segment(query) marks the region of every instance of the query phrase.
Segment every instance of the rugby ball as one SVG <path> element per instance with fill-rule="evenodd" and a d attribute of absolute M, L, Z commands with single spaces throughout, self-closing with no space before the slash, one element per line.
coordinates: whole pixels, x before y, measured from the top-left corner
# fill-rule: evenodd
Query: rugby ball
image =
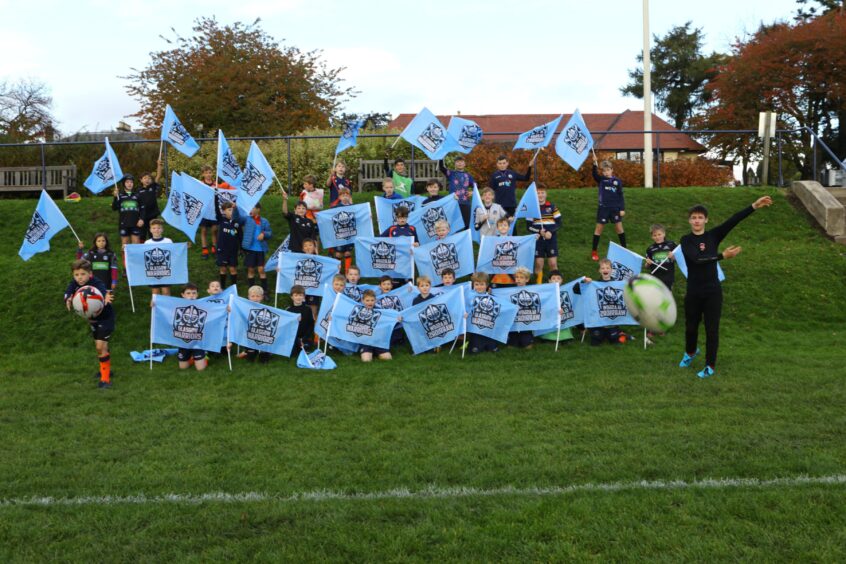
<path fill-rule="evenodd" d="M 104 296 L 95 286 L 87 285 L 78 289 L 74 294 L 72 298 L 72 307 L 77 314 L 87 319 L 91 319 L 96 317 L 101 313 L 105 306 Z"/>
<path fill-rule="evenodd" d="M 677 316 L 677 307 L 672 293 L 663 282 L 650 274 L 639 274 L 627 280 L 624 290 L 624 300 L 629 313 L 639 324 L 649 330 L 656 332 L 666 332 L 675 324 Z"/>

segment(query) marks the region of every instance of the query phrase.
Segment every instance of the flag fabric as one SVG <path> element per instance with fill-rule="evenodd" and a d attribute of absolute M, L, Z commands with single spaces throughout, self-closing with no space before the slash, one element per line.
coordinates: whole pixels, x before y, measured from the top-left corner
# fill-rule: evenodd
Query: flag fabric
<path fill-rule="evenodd" d="M 348 148 L 355 147 L 357 143 L 357 138 L 360 130 L 364 125 L 366 120 L 362 120 L 354 119 L 346 122 L 342 133 L 336 147 L 335 156 L 336 156 Z"/>
<path fill-rule="evenodd" d="M 583 323 L 584 318 L 581 294 L 575 293 L 575 287 L 582 282 L 582 278 L 580 277 L 567 283 L 560 285 L 559 293 L 560 299 L 560 306 L 562 311 L 561 318 L 561 328 L 563 329 L 572 327 Z"/>
<path fill-rule="evenodd" d="M 540 219 L 542 216 L 540 208 L 540 203 L 538 198 L 536 185 L 533 181 L 521 198 L 515 211 L 514 218 L 517 219 L 521 218 L 532 219 Z M 511 229 L 512 233 L 516 222 L 512 222 Z"/>
<path fill-rule="evenodd" d="M 167 202 L 165 208 L 162 213 L 162 218 L 170 225 L 182 231 L 182 188 L 181 190 L 182 180 L 181 176 L 177 171 L 172 171 L 171 176 L 170 189 Z"/>
<path fill-rule="evenodd" d="M 373 291 L 378 294 L 381 290 L 378 285 L 368 284 L 353 284 L 347 283 L 347 284 L 343 292 L 346 296 L 356 301 L 361 301 L 363 297 L 363 293 L 368 289 Z"/>
<path fill-rule="evenodd" d="M 290 253 L 290 236 L 289 234 L 268 258 L 265 264 L 265 271 L 272 271 L 276 269 L 281 253 Z"/>
<path fill-rule="evenodd" d="M 446 129 L 432 112 L 424 107 L 412 120 L 399 136 L 421 150 L 432 160 L 439 160 L 452 151 L 458 150 L 460 146 L 456 140 L 449 135 Z"/>
<path fill-rule="evenodd" d="M 526 149 L 533 150 L 542 148 L 548 146 L 564 114 L 547 123 L 543 124 L 521 134 L 514 145 L 513 149 Z"/>
<path fill-rule="evenodd" d="M 327 355 L 318 349 L 308 354 L 302 348 L 297 359 L 297 367 L 299 368 L 321 370 L 332 370 L 338 365 Z"/>
<path fill-rule="evenodd" d="M 130 286 L 169 285 L 184 284 L 188 282 L 188 250 L 187 243 L 152 243 L 148 244 L 129 244 L 125 246 L 125 263 L 127 274 L 127 281 Z"/>
<path fill-rule="evenodd" d="M 465 230 L 440 240 L 421 245 L 414 250 L 413 257 L 419 274 L 429 276 L 434 286 L 442 284 L 441 274 L 445 268 L 454 269 L 456 278 L 472 274 L 474 270 L 474 260 L 472 239 L 469 231 Z"/>
<path fill-rule="evenodd" d="M 222 131 L 218 130 L 218 137 L 217 168 L 217 177 L 227 183 L 236 188 L 240 187 L 243 177 L 243 173 Z"/>
<path fill-rule="evenodd" d="M 441 286 L 435 287 L 430 290 L 433 295 L 440 295 L 446 293 L 462 290 L 466 296 L 472 289 L 472 285 L 470 281 L 466 281 L 459 283 L 453 284 L 449 286 Z"/>
<path fill-rule="evenodd" d="M 330 284 L 333 277 L 340 272 L 340 261 L 330 257 L 291 252 L 280 254 L 277 269 L 277 276 L 276 293 L 289 293 L 293 285 L 300 285 L 304 287 L 307 295 L 316 296 L 322 295 L 323 284 Z"/>
<path fill-rule="evenodd" d="M 235 203 L 247 216 L 253 208 L 261 199 L 271 185 L 275 174 L 256 142 L 252 141 L 245 165 L 240 184 L 237 188 Z"/>
<path fill-rule="evenodd" d="M 413 277 L 413 263 L 412 255 L 414 239 L 408 236 L 391 238 L 385 237 L 359 237 L 355 239 L 355 250 L 356 264 L 359 268 L 362 277 L 369 278 L 378 278 L 384 275 L 399 279 L 409 279 Z"/>
<path fill-rule="evenodd" d="M 465 332 L 465 311 L 463 290 L 440 295 L 402 311 L 402 325 L 414 353 L 418 354 L 453 341 Z"/>
<path fill-rule="evenodd" d="M 510 236 L 506 237 L 482 236 L 478 252 L 476 271 L 494 274 L 514 274 L 519 266 L 533 270 L 537 237 L 533 234 L 524 236 Z"/>
<path fill-rule="evenodd" d="M 322 339 L 326 340 L 331 318 L 331 314 L 335 304 L 336 293 L 330 284 L 325 284 L 323 288 L 322 298 L 315 325 L 315 333 Z M 328 341 L 330 345 L 339 350 L 346 355 L 353 354 L 358 351 L 358 345 L 354 343 L 348 343 L 328 334 Z"/>
<path fill-rule="evenodd" d="M 247 348 L 282 356 L 290 357 L 294 346 L 300 315 L 239 297 L 232 300 L 231 305 L 229 337 L 230 342 L 236 343 Z"/>
<path fill-rule="evenodd" d="M 576 110 L 562 130 L 557 139 L 555 147 L 556 153 L 569 165 L 576 170 L 582 166 L 594 144 L 592 137 L 578 109 Z"/>
<path fill-rule="evenodd" d="M 174 356 L 178 354 L 178 349 L 174 348 L 164 349 L 155 348 L 157 349 L 148 349 L 140 352 L 136 351 L 130 351 L 130 355 L 133 361 L 138 363 L 143 362 L 149 363 L 152 359 L 153 362 L 161 363 L 169 356 Z"/>
<path fill-rule="evenodd" d="M 49 251 L 51 238 L 64 228 L 69 226 L 69 222 L 46 191 L 42 190 L 40 197 L 32 216 L 31 221 L 27 229 L 18 255 L 25 261 L 29 260 L 34 254 Z"/>
<path fill-rule="evenodd" d="M 399 312 L 387 309 L 368 308 L 339 293 L 337 297 L 329 328 L 331 335 L 344 341 L 384 349 L 390 349 L 391 334 L 400 316 Z"/>
<path fill-rule="evenodd" d="M 492 295 L 505 299 L 517 307 L 517 311 L 510 331 L 530 331 L 547 332 L 558 328 L 559 320 L 559 293 L 558 284 L 546 283 L 548 284 L 532 285 L 492 289 Z"/>
<path fill-rule="evenodd" d="M 454 150 L 464 153 L 470 153 L 472 149 L 482 141 L 483 131 L 481 127 L 474 121 L 455 116 L 450 119 L 447 129 L 447 135 L 456 141 L 457 145 Z"/>
<path fill-rule="evenodd" d="M 353 244 L 358 237 L 374 237 L 371 210 L 369 203 L 363 203 L 349 206 L 338 206 L 317 212 L 316 217 L 320 240 L 324 248 L 335 248 Z"/>
<path fill-rule="evenodd" d="M 405 207 L 411 213 L 420 208 L 425 197 L 414 195 L 407 198 L 399 199 L 388 199 L 377 195 L 374 199 L 379 233 L 382 233 L 396 223 L 396 217 L 395 212 L 400 207 Z"/>
<path fill-rule="evenodd" d="M 612 280 L 626 280 L 641 273 L 643 257 L 613 242 L 609 242 L 607 257 L 612 262 L 612 269 L 611 276 Z"/>
<path fill-rule="evenodd" d="M 480 196 L 477 186 L 474 185 L 469 218 L 469 224 L 468 229 L 471 233 L 472 240 L 476 243 L 480 243 L 480 233 L 476 226 L 476 211 L 481 208 L 483 209 L 484 205 Z"/>
<path fill-rule="evenodd" d="M 117 158 L 109 143 L 107 136 L 105 139 L 105 153 L 95 162 L 91 173 L 83 184 L 94 194 L 98 194 L 107 188 L 115 186 L 124 176 Z"/>
<path fill-rule="evenodd" d="M 413 210 L 409 215 L 408 223 L 416 228 L 419 241 L 422 245 L 436 239 L 435 226 L 437 222 L 442 220 L 448 222 L 450 234 L 463 230 L 465 225 L 457 200 L 452 197 L 445 197 Z"/>
<path fill-rule="evenodd" d="M 400 312 L 413 305 L 413 301 L 420 293 L 418 289 L 410 282 L 409 282 L 386 293 L 379 293 L 379 290 L 376 290 L 376 307 L 380 309 L 391 309 Z"/>
<path fill-rule="evenodd" d="M 238 297 L 237 289 L 237 285 L 230 285 L 220 292 L 219 294 L 211 295 L 198 299 L 197 301 L 208 303 L 229 305 L 230 299 L 234 299 Z M 229 322 L 228 316 L 224 328 L 223 338 L 221 344 L 221 348 L 225 348 L 229 342 L 227 336 L 227 329 Z"/>
<path fill-rule="evenodd" d="M 502 343 L 507 343 L 508 335 L 513 325 L 518 309 L 509 299 L 487 293 L 481 294 L 474 291 L 465 293 L 465 302 L 467 314 L 467 332 L 485 336 Z"/>
<path fill-rule="evenodd" d="M 679 269 L 686 278 L 688 277 L 688 270 L 683 251 L 679 244 L 677 247 L 673 249 L 673 256 L 676 264 L 678 265 Z M 718 282 L 723 282 L 726 278 L 724 272 L 718 262 L 717 267 Z M 665 268 L 673 268 L 673 265 L 669 261 L 662 266 Z"/>
<path fill-rule="evenodd" d="M 581 297 L 583 317 L 583 321 L 586 328 L 622 325 L 637 325 L 637 322 L 629 314 L 624 300 L 623 293 L 626 281 L 599 281 L 595 280 L 587 284 L 581 283 Z"/>
<path fill-rule="evenodd" d="M 154 294 L 151 321 L 152 342 L 160 344 L 169 345 L 187 349 L 198 349 L 215 352 L 221 350 L 221 343 L 225 341 L 225 329 L 227 317 L 227 305 Z"/>
<path fill-rule="evenodd" d="M 166 105 L 165 115 L 162 125 L 160 139 L 167 142 L 177 150 L 183 154 L 190 158 L 199 150 L 199 145 L 180 122 L 170 105 Z"/>
<path fill-rule="evenodd" d="M 176 226 L 194 242 L 197 230 L 203 218 L 207 217 L 209 210 L 214 214 L 215 204 L 215 191 L 200 181 L 183 173 L 180 179 L 178 189 L 182 196 L 180 210 L 181 214 L 180 225 Z"/>

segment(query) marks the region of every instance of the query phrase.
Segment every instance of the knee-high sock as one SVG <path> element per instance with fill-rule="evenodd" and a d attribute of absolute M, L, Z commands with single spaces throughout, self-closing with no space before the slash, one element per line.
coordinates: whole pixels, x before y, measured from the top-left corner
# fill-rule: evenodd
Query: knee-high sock
<path fill-rule="evenodd" d="M 619 240 L 622 247 L 626 248 L 626 239 L 625 232 L 623 232 L 618 234 Z"/>
<path fill-rule="evenodd" d="M 595 234 L 593 235 L 592 248 L 595 252 L 598 248 L 599 243 L 600 239 L 600 235 Z"/>
<path fill-rule="evenodd" d="M 110 355 L 106 354 L 105 356 L 99 357 L 99 361 L 100 379 L 103 382 L 110 383 Z"/>

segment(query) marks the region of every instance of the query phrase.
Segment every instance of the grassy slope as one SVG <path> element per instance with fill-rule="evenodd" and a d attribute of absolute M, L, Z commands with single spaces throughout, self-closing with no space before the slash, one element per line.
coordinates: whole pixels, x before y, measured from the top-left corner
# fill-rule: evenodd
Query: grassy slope
<path fill-rule="evenodd" d="M 207 373 L 178 372 L 171 362 L 152 371 L 130 363 L 127 350 L 146 348 L 149 310 L 130 313 L 125 291 L 119 298 L 114 390 L 100 394 L 93 385 L 94 355 L 85 324 L 62 309 L 60 299 L 74 242 L 67 231 L 54 240 L 53 251 L 23 264 L 15 254 L 35 202 L 2 201 L 2 266 L 24 295 L 9 302 L 0 333 L 6 352 L 0 360 L 0 499 L 42 495 L 62 496 L 264 491 L 282 494 L 322 489 L 360 491 L 459 485 L 486 488 L 638 480 L 843 474 L 846 460 L 842 342 L 846 269 L 842 248 L 825 240 L 775 191 L 776 206 L 744 221 L 725 242 L 744 246 L 743 255 L 725 264 L 727 279 L 718 377 L 704 383 L 676 367 L 682 344 L 681 326 L 646 353 L 637 344 L 616 350 L 566 344 L 557 355 L 547 343 L 528 353 L 509 350 L 468 360 L 432 354 L 414 358 L 402 351 L 395 362 L 363 368 L 357 360 L 340 358 L 340 369 L 323 375 L 297 370 L 284 358 L 262 368 L 240 365 L 232 375 L 218 359 Z M 176 505 L 54 508 L 0 507 L 0 557 L 92 559 L 97 558 L 246 558 L 282 554 L 292 558 L 592 558 L 760 558 L 774 554 L 784 558 L 844 559 L 844 487 L 806 487 L 763 490 L 585 493 L 549 498 L 505 497 L 438 500 L 340 501 L 183 506 Z M 717 223 L 767 191 L 743 189 L 628 190 L 627 230 L 631 247 L 645 250 L 651 221 L 665 222 L 673 239 L 685 232 L 684 210 L 693 202 L 705 202 Z M 567 280 L 596 270 L 588 258 L 594 211 L 594 191 L 554 192 L 565 218 L 560 265 Z M 61 206 L 85 240 L 94 232 L 85 225 L 114 226 L 115 218 L 102 200 Z M 212 266 L 192 256 L 191 268 L 199 283 L 213 278 Z M 266 212 L 275 229 L 285 231 L 278 213 Z M 149 291 L 138 289 L 135 305 L 145 304 Z M 278 200 L 266 203 L 265 210 L 279 210 Z"/>

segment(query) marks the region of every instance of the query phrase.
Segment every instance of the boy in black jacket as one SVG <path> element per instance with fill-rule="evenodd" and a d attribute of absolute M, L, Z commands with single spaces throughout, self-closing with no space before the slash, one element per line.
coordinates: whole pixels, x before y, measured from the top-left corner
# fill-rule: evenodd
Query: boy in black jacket
<path fill-rule="evenodd" d="M 591 257 L 592 261 L 599 261 L 599 256 L 597 251 L 601 235 L 605 224 L 609 222 L 613 223 L 622 247 L 626 248 L 626 239 L 621 219 L 625 216 L 625 203 L 623 193 L 623 183 L 618 177 L 614 176 L 613 167 L 609 161 L 605 160 L 598 167 L 595 157 L 592 173 L 594 179 L 598 184 L 598 205 L 595 230 L 593 238 Z"/>
<path fill-rule="evenodd" d="M 241 247 L 243 234 L 243 220 L 234 203 L 230 201 L 222 202 L 217 212 L 218 226 L 218 234 L 216 246 L 216 263 L 219 268 L 219 279 L 221 288 L 226 288 L 227 270 L 229 275 L 230 285 L 237 285 L 237 274 L 238 258 Z"/>
<path fill-rule="evenodd" d="M 119 228 L 122 245 L 130 243 L 137 244 L 141 243 L 146 224 L 143 218 L 146 212 L 142 201 L 137 193 L 133 192 L 134 184 L 134 177 L 128 174 L 123 177 L 123 191 L 116 186 L 113 193 L 112 209 L 119 212 Z"/>
<path fill-rule="evenodd" d="M 291 358 L 295 357 L 294 351 L 300 348 L 304 348 L 307 352 L 313 349 L 314 328 L 315 324 L 314 316 L 311 307 L 305 303 L 305 288 L 300 285 L 294 285 L 291 289 L 290 293 L 292 301 L 292 305 L 287 308 L 287 311 L 300 315 L 299 323 L 295 340 L 292 350 Z"/>

